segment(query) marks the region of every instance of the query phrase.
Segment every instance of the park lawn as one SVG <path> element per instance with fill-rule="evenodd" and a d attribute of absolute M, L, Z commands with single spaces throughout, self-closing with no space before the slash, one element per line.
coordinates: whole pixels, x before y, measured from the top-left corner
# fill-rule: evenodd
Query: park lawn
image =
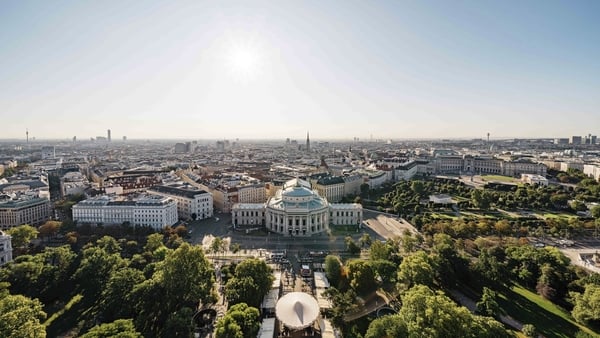
<path fill-rule="evenodd" d="M 454 213 L 436 212 L 432 212 L 430 216 L 434 219 L 442 219 L 457 220 L 458 218 Z"/>
<path fill-rule="evenodd" d="M 573 218 L 577 218 L 578 216 L 568 213 L 545 212 L 543 213 L 536 213 L 545 219 L 553 219 L 568 220 Z"/>
<path fill-rule="evenodd" d="M 482 179 L 488 182 L 492 182 L 496 181 L 497 182 L 516 183 L 520 183 L 520 180 L 513 177 L 498 175 L 481 175 Z"/>
<path fill-rule="evenodd" d="M 354 235 L 358 233 L 358 226 L 356 225 L 330 225 L 330 234 L 334 236 L 349 236 Z"/>
<path fill-rule="evenodd" d="M 513 286 L 512 288 L 499 291 L 498 303 L 504 312 L 523 324 L 533 324 L 542 335 L 546 337 L 574 337 L 579 330 L 595 335 L 599 334 L 590 330 L 590 329 L 575 322 L 570 313 L 555 304 L 528 290 L 520 286 Z"/>

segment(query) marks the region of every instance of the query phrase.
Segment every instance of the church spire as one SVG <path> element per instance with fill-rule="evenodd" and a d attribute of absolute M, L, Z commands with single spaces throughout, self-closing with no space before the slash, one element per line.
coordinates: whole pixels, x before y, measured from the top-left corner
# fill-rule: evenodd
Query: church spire
<path fill-rule="evenodd" d="M 309 133 L 307 130 L 306 146 L 306 151 L 309 152 L 310 152 L 310 144 Z"/>

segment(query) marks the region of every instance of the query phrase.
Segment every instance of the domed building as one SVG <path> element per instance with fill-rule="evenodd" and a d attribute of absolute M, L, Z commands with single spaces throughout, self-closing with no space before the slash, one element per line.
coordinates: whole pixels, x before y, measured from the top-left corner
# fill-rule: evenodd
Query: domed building
<path fill-rule="evenodd" d="M 287 182 L 265 204 L 250 204 L 242 203 L 234 205 L 232 209 L 232 222 L 234 226 L 245 225 L 264 225 L 267 231 L 282 234 L 288 236 L 309 236 L 327 231 L 330 225 L 359 225 L 362 221 L 362 206 L 358 204 L 344 204 L 330 203 L 316 191 L 311 189 L 309 182 L 299 179 L 294 179 Z"/>

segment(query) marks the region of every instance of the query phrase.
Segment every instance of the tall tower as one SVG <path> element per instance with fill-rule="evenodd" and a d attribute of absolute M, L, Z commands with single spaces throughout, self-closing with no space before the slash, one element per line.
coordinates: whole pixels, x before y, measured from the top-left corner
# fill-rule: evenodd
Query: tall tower
<path fill-rule="evenodd" d="M 490 134 L 488 131 L 487 136 L 487 142 L 489 145 L 489 140 Z"/>
<path fill-rule="evenodd" d="M 310 145 L 309 132 L 307 131 L 306 147 L 306 151 L 309 152 L 310 152 Z"/>
<path fill-rule="evenodd" d="M 111 142 L 111 131 L 109 128 L 107 131 L 107 138 L 108 142 Z"/>
<path fill-rule="evenodd" d="M 27 128 L 26 130 L 26 142 L 28 145 L 29 137 L 29 133 Z"/>

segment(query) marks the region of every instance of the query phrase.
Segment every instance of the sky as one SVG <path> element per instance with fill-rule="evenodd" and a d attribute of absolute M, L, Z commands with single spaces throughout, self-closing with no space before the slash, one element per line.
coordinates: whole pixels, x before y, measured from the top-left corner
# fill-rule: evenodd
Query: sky
<path fill-rule="evenodd" d="M 115 138 L 247 139 L 303 139 L 308 131 L 313 139 L 375 138 L 386 139 L 486 137 L 560 137 L 600 133 L 600 1 L 490 1 L 484 0 L 462 1 L 227 1 L 116 1 L 0 0 L 0 138 L 25 138 L 25 131 L 40 139 L 86 138 L 105 135 L 108 128 Z"/>

